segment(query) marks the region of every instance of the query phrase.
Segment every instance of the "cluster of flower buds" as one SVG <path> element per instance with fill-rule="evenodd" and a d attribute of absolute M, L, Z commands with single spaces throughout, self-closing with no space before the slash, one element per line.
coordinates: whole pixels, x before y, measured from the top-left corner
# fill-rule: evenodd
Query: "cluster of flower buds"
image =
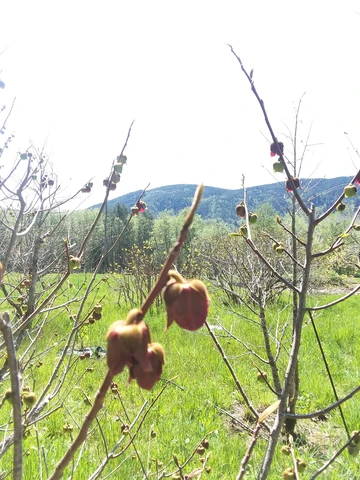
<path fill-rule="evenodd" d="M 75 270 L 80 269 L 81 265 L 81 258 L 70 255 L 69 260 L 69 268 L 71 271 Z"/>
<path fill-rule="evenodd" d="M 140 387 L 146 389 L 150 390 L 161 377 L 165 354 L 162 346 L 157 343 L 151 343 L 149 328 L 142 319 L 143 313 L 138 309 L 133 309 L 129 312 L 125 321 L 116 321 L 110 327 L 107 334 L 107 362 L 109 369 L 113 375 L 122 372 L 125 367 L 129 367 L 129 381 L 135 379 Z"/>
<path fill-rule="evenodd" d="M 149 329 L 143 320 L 143 312 L 138 309 L 132 309 L 128 314 L 126 320 L 116 321 L 110 327 L 107 334 L 107 364 L 111 374 L 115 375 L 123 371 L 126 366 L 129 370 L 129 381 L 134 379 L 141 388 L 150 390 L 161 377 L 165 358 L 164 348 L 158 343 L 151 342 Z M 200 280 L 185 280 L 177 271 L 168 271 L 168 277 L 163 292 L 163 296 L 167 313 L 167 328 L 175 321 L 182 328 L 193 331 L 201 327 L 205 322 L 208 310 L 209 299 L 206 287 Z"/>
<path fill-rule="evenodd" d="M 47 187 L 48 186 L 53 186 L 55 182 L 54 181 L 53 179 L 49 178 L 47 174 L 46 174 L 42 176 L 40 180 L 40 189 L 43 189 Z"/>
<path fill-rule="evenodd" d="M 22 389 L 21 398 L 27 409 L 31 408 L 35 403 L 37 399 L 36 395 L 35 394 L 33 391 L 31 391 L 29 387 L 25 387 Z"/>
<path fill-rule="evenodd" d="M 292 177 L 286 181 L 286 189 L 288 192 L 292 192 L 296 190 L 296 189 L 300 187 L 300 182 L 298 178 L 296 177 Z"/>
<path fill-rule="evenodd" d="M 239 235 L 244 237 L 247 238 L 248 236 L 248 231 L 247 226 L 248 225 L 244 224 L 239 228 Z"/>
<path fill-rule="evenodd" d="M 281 142 L 275 142 L 270 145 L 270 155 L 273 157 L 277 156 L 280 157 L 273 164 L 273 171 L 277 173 L 280 173 L 284 171 L 284 161 L 282 157 L 283 157 L 284 149 L 284 144 Z"/>
<path fill-rule="evenodd" d="M 113 171 L 110 177 L 103 180 L 103 185 L 107 188 L 112 191 L 116 189 L 117 184 L 120 182 L 123 165 L 127 163 L 127 158 L 125 155 L 121 154 L 116 159 L 116 163 L 114 164 Z"/>
<path fill-rule="evenodd" d="M 282 244 L 278 242 L 274 242 L 272 246 L 273 249 L 276 253 L 281 254 L 283 253 L 285 249 L 283 245 Z"/>
<path fill-rule="evenodd" d="M 81 189 L 81 192 L 84 193 L 90 193 L 93 186 L 93 183 L 91 182 L 86 183 Z"/>
<path fill-rule="evenodd" d="M 69 423 L 65 423 L 63 426 L 63 431 L 66 433 L 71 433 L 73 430 L 73 426 Z"/>
<path fill-rule="evenodd" d="M 94 321 L 100 320 L 102 317 L 102 305 L 100 304 L 95 304 L 93 308 L 91 313 L 88 319 L 88 323 L 92 324 L 96 322 Z"/>
<path fill-rule="evenodd" d="M 21 290 L 22 289 L 29 288 L 31 285 L 31 280 L 26 278 L 22 280 L 19 286 Z"/>
<path fill-rule="evenodd" d="M 199 280 L 185 280 L 178 272 L 171 270 L 168 274 L 168 280 L 163 292 L 163 296 L 167 312 L 167 328 L 175 321 L 181 328 L 192 331 L 196 330 L 203 326 L 207 316 L 209 304 L 209 298 L 206 286 Z"/>
<path fill-rule="evenodd" d="M 357 192 L 357 189 L 355 185 L 354 184 L 350 184 L 344 187 L 344 195 L 347 199 L 348 198 L 355 196 Z"/>
<path fill-rule="evenodd" d="M 236 205 L 236 214 L 241 218 L 245 218 L 246 214 L 246 210 L 244 202 L 240 202 L 240 203 Z"/>
<path fill-rule="evenodd" d="M 141 200 L 140 200 L 136 202 L 136 204 L 132 207 L 131 208 L 131 213 L 132 215 L 136 215 L 139 213 L 144 213 L 147 208 L 147 206 L 145 202 Z"/>
<path fill-rule="evenodd" d="M 103 180 L 103 185 L 107 188 L 109 188 L 109 190 L 114 191 L 116 188 L 116 183 L 110 182 L 112 181 L 108 179 L 108 178 Z"/>
<path fill-rule="evenodd" d="M 293 467 L 290 467 L 285 469 L 282 473 L 282 478 L 285 480 L 291 480 L 297 478 L 295 475 L 295 471 Z M 303 459 L 297 458 L 296 459 L 297 469 L 298 473 L 303 473 L 307 466 L 307 464 Z M 283 446 L 281 450 L 285 455 L 290 455 L 291 451 L 290 447 L 286 446 Z"/>
<path fill-rule="evenodd" d="M 343 211 L 345 210 L 346 206 L 344 203 L 340 202 L 336 205 L 336 210 L 339 211 Z"/>
<path fill-rule="evenodd" d="M 238 216 L 241 218 L 245 218 L 246 216 L 246 210 L 244 202 L 239 202 L 241 203 L 237 204 L 235 208 L 237 216 Z M 250 223 L 256 223 L 257 219 L 258 218 L 256 213 L 250 212 L 248 212 L 248 218 Z"/>
<path fill-rule="evenodd" d="M 284 152 L 284 144 L 281 142 L 275 142 L 270 145 L 270 155 L 273 157 L 277 155 L 278 156 L 282 156 Z"/>
<path fill-rule="evenodd" d="M 356 195 L 357 193 L 357 188 L 360 184 L 360 175 L 358 175 L 354 178 L 353 182 L 344 187 L 343 192 L 344 197 L 346 198 L 350 198 Z M 336 206 L 336 210 L 340 212 L 344 211 L 346 207 L 345 203 L 344 203 L 340 201 Z"/>
<path fill-rule="evenodd" d="M 351 437 L 353 437 L 351 443 L 347 446 L 349 454 L 353 456 L 357 456 L 359 454 L 360 450 L 360 431 L 354 431 L 351 433 Z"/>

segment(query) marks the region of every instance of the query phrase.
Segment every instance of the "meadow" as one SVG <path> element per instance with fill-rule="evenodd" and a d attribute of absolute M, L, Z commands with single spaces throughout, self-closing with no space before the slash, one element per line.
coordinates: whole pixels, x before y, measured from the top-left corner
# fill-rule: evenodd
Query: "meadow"
<path fill-rule="evenodd" d="M 66 471 L 67 478 L 79 479 L 110 478 L 135 479 L 185 478 L 235 479 L 250 437 L 245 428 L 254 428 L 255 424 L 244 405 L 233 379 L 206 327 L 194 332 L 185 331 L 173 324 L 167 331 L 165 309 L 161 306 L 152 308 L 146 318 L 153 340 L 162 343 L 166 352 L 166 363 L 161 380 L 149 392 L 139 388 L 135 382 L 128 383 L 127 371 L 118 375 L 101 411 L 85 442 Z M 44 410 L 44 419 L 26 429 L 24 441 L 24 479 L 46 479 L 69 446 L 91 405 L 97 390 L 106 372 L 106 360 L 101 350 L 106 348 L 105 335 L 109 325 L 114 321 L 125 317 L 130 306 L 118 301 L 119 275 L 98 276 L 99 283 L 87 300 L 88 310 L 98 301 L 103 305 L 102 318 L 94 323 L 87 323 L 78 332 L 68 364 L 68 371 L 56 396 Z M 266 368 L 249 350 L 254 350 L 260 357 L 264 348 L 258 325 L 239 305 L 228 305 L 221 293 L 209 284 L 211 300 L 208 324 L 220 343 L 241 385 L 246 391 L 252 404 L 260 411 L 275 401 L 276 397 L 258 375 L 259 369 L 266 372 Z M 360 346 L 358 328 L 358 296 L 353 296 L 347 301 L 319 313 L 316 317 L 316 323 L 340 398 L 357 386 L 359 374 Z M 71 315 L 76 309 L 76 303 L 70 305 L 67 313 L 63 310 L 55 311 L 48 316 L 37 340 L 36 350 L 29 356 L 23 384 L 36 394 L 42 390 L 53 373 L 53 368 L 64 347 L 64 342 L 72 325 Z M 338 412 L 337 408 L 322 418 L 299 421 L 297 427 L 299 433 L 295 446 L 296 457 L 305 461 L 307 465 L 300 478 L 309 478 L 347 438 Z M 320 409 L 335 401 L 310 323 L 304 325 L 299 366 L 301 383 L 297 412 L 306 413 Z M 344 451 L 326 472 L 324 479 L 359 479 L 360 460 Z M 270 329 L 285 327 L 291 315 L 291 308 L 286 293 L 272 304 L 268 314 Z M 71 275 L 62 292 L 62 300 L 80 296 L 90 275 L 78 273 Z M 356 395 L 342 406 L 350 430 L 359 429 L 360 413 L 358 400 Z M 266 443 L 265 430 L 256 446 L 248 467 L 247 478 L 255 480 Z M 282 453 L 279 443 L 269 479 L 281 479 L 281 472 L 292 465 L 290 457 Z M 3 400 L 0 412 L 0 443 L 8 436 L 12 408 L 9 401 Z M 0 462 L 0 479 L 11 478 L 12 452 L 10 448 Z M 279 358 L 280 371 L 285 368 L 287 355 L 286 348 L 292 334 L 288 326 L 283 337 L 284 348 Z M 313 295 L 311 301 L 314 305 L 330 302 L 339 295 Z M 101 347 L 99 357 L 83 355 L 87 347 Z M 4 399 L 9 382 L 0 382 L 0 398 Z M 27 347 L 28 341 L 21 346 L 20 357 Z M 98 470 L 107 456 L 107 461 L 102 471 Z M 185 464 L 179 473 L 178 466 Z"/>

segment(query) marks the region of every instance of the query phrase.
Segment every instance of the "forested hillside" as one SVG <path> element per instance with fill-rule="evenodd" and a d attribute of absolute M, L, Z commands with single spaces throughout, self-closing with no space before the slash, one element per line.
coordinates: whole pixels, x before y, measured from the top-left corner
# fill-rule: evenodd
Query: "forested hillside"
<path fill-rule="evenodd" d="M 163 211 L 171 211 L 176 214 L 190 204 L 196 186 L 189 184 L 177 184 L 152 189 L 147 191 L 144 198 L 152 215 L 156 216 Z M 220 219 L 228 223 L 234 223 L 234 206 L 243 196 L 242 189 L 233 190 L 206 186 L 202 203 L 197 213 L 204 218 L 211 218 Z M 343 187 L 351 181 L 351 177 L 337 177 L 330 179 L 302 179 L 301 184 L 305 200 L 311 200 L 319 209 L 323 210 L 330 206 L 332 202 L 342 191 Z M 248 202 L 251 210 L 255 210 L 264 204 L 268 204 L 279 214 L 285 214 L 291 198 L 286 191 L 284 182 L 248 187 Z M 110 209 L 120 204 L 131 208 L 142 191 L 135 191 L 116 198 L 108 202 Z M 97 204 L 90 208 L 98 208 Z M 357 201 L 351 199 L 349 203 Z"/>

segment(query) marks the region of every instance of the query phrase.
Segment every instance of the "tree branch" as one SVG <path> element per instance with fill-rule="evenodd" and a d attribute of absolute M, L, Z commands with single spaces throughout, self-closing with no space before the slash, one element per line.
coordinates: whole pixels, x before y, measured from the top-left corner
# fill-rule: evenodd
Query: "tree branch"
<path fill-rule="evenodd" d="M 23 453 L 22 454 L 23 447 L 22 443 L 23 439 L 23 430 L 21 409 L 20 382 L 19 373 L 13 337 L 10 325 L 10 321 L 8 313 L 6 312 L 0 315 L 0 330 L 3 336 L 7 351 L 8 361 L 10 371 L 11 385 L 11 397 L 13 412 L 14 435 L 13 438 L 14 444 L 13 467 L 13 480 L 22 480 L 22 471 L 23 465 L 22 461 Z"/>

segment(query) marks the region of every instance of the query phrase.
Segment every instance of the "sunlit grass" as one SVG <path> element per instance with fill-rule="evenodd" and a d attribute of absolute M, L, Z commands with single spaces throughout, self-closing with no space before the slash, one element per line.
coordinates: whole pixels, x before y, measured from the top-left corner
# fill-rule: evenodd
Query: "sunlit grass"
<path fill-rule="evenodd" d="M 160 398 L 148 414 L 134 441 L 135 447 L 150 478 L 156 478 L 156 472 L 166 467 L 166 473 L 175 470 L 174 455 L 182 462 L 186 460 L 203 437 L 207 436 L 210 443 L 208 464 L 212 470 L 205 477 L 217 479 L 235 479 L 250 436 L 230 427 L 229 417 L 220 411 L 233 412 L 234 406 L 243 402 L 229 373 L 206 329 L 191 333 L 173 325 L 165 331 L 166 319 L 163 309 L 154 310 L 145 318 L 151 330 L 152 340 L 162 343 L 166 352 L 166 363 L 162 379 L 151 392 L 140 390 L 135 382 L 128 383 L 127 371 L 117 375 L 116 381 L 126 414 L 117 395 L 109 392 L 105 405 L 99 416 L 99 424 L 93 424 L 73 478 L 81 480 L 90 477 L 107 453 L 121 437 L 121 426 L 131 422 L 145 401 L 151 401 L 167 385 Z M 25 479 L 46 478 L 69 446 L 89 408 L 88 399 L 92 402 L 106 371 L 106 358 L 82 360 L 72 357 L 76 360 L 56 398 L 64 403 L 60 409 L 31 428 L 24 441 Z M 316 315 L 316 323 L 340 397 L 359 384 L 360 343 L 358 336 L 358 296 Z M 300 357 L 301 389 L 298 408 L 301 412 L 313 411 L 334 402 L 334 398 L 315 339 L 311 324 L 306 320 Z M 67 312 L 50 314 L 37 343 L 37 353 L 49 348 L 45 354 L 33 359 L 22 381 L 38 394 L 47 382 L 64 346 L 64 339 L 72 327 L 71 315 L 77 312 L 78 304 L 72 304 Z M 338 411 L 333 411 L 326 422 L 321 424 L 306 420 L 299 422 L 299 430 L 307 443 L 297 448 L 297 455 L 308 463 L 307 473 L 315 471 L 346 438 Z M 265 371 L 271 381 L 270 369 L 248 352 L 245 347 L 219 330 L 215 330 L 221 344 L 250 400 L 255 408 L 263 408 L 271 404 L 276 398 L 263 382 L 258 381 L 256 366 Z M 113 321 L 124 318 L 129 307 L 117 303 L 117 276 L 111 276 L 108 281 L 100 282 L 85 306 L 84 312 L 89 311 L 94 303 L 103 297 L 103 319 L 84 327 L 76 339 L 75 348 L 105 346 L 105 335 L 108 327 Z M 264 351 L 260 330 L 254 323 L 232 312 L 222 304 L 218 295 L 214 293 L 208 321 L 212 325 L 221 324 L 263 357 Z M 113 478 L 140 479 L 145 477 L 132 444 L 121 457 L 111 460 L 100 478 L 104 478 L 112 469 L 123 462 Z M 359 470 L 359 459 L 350 457 L 346 451 L 328 472 L 326 479 L 355 479 Z M 288 320 L 291 312 L 284 297 L 269 310 L 268 321 L 274 333 L 277 321 L 282 325 Z M 350 430 L 359 429 L 360 412 L 356 395 L 343 408 Z M 282 470 L 291 466 L 291 459 L 277 451 L 270 479 L 278 479 Z M 248 478 L 254 480 L 266 443 L 261 438 L 250 463 Z M 83 284 L 83 274 L 75 274 L 66 286 L 63 297 L 68 299 Z M 7 402 L 0 411 L 1 439 L 9 434 L 5 427 L 11 415 L 11 407 Z M 200 466 L 200 455 L 196 454 L 185 470 L 187 474 Z M 11 469 L 11 450 L 2 459 L 0 471 Z M 325 303 L 337 297 L 321 295 L 310 300 L 316 304 Z M 279 360 L 282 375 L 286 367 L 286 352 L 282 351 Z M 10 387 L 7 381 L 0 384 L 0 396 Z M 68 422 L 73 428 L 73 432 L 64 432 L 63 428 Z M 121 446 L 129 444 L 130 436 L 125 436 Z M 232 307 L 239 313 L 246 313 L 242 307 Z M 320 437 L 317 444 L 314 435 Z M 51 409 L 54 399 L 47 408 Z M 106 439 L 105 448 L 102 433 Z M 71 473 L 71 465 L 66 472 Z"/>

